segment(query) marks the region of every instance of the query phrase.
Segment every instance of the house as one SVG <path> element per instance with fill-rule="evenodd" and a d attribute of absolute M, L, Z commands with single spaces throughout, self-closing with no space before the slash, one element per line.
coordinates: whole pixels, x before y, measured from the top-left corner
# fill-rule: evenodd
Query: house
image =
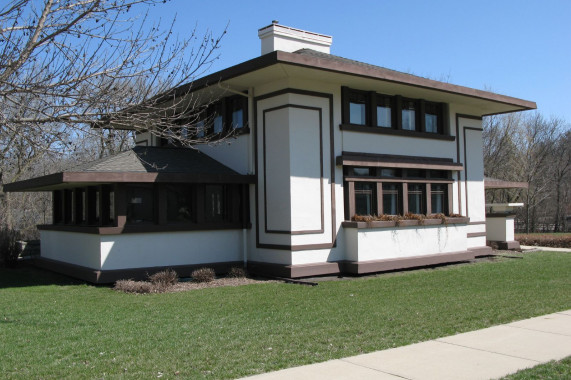
<path fill-rule="evenodd" d="M 358 274 L 466 260 L 491 252 L 486 245 L 486 231 L 482 142 L 482 116 L 537 108 L 534 102 L 428 79 L 329 54 L 332 37 L 273 23 L 259 30 L 261 56 L 207 76 L 192 83 L 193 97 L 217 95 L 219 100 L 208 107 L 211 134 L 231 130 L 236 135 L 231 144 L 203 144 L 195 150 L 168 146 L 168 142 L 149 133 L 138 133 L 135 149 L 63 172 L 5 185 L 5 191 L 53 191 L 53 224 L 41 226 L 41 258 L 37 264 L 94 282 L 110 282 L 122 278 L 136 278 L 165 267 L 175 268 L 183 276 L 199 266 L 211 266 L 220 271 L 241 264 L 255 272 L 286 277 L 298 277 L 344 273 Z M 186 95 L 190 86 L 183 86 L 173 92 Z"/>

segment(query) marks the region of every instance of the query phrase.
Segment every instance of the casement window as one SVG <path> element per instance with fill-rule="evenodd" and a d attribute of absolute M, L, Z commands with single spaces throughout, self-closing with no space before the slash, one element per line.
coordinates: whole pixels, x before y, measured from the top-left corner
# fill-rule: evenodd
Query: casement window
<path fill-rule="evenodd" d="M 365 167 L 358 167 L 344 166 L 345 212 L 347 221 L 357 215 L 403 215 L 407 213 L 420 214 L 431 214 L 442 213 L 448 215 L 452 207 L 449 196 L 452 192 L 452 171 L 409 168 Z"/>
<path fill-rule="evenodd" d="M 62 190 L 54 190 L 53 195 L 53 225 L 101 226 L 109 227 L 117 225 L 117 215 L 125 215 L 126 226 L 148 226 L 152 225 L 195 226 L 191 228 L 241 228 L 249 223 L 247 199 L 248 195 L 248 186 L 240 184 L 210 184 L 164 183 L 151 184 L 145 183 L 129 183 L 125 184 L 93 186 Z M 117 187 L 120 188 L 120 199 L 116 199 Z"/>
<path fill-rule="evenodd" d="M 453 140 L 453 136 L 448 136 L 448 107 L 446 103 L 429 102 L 422 99 L 405 98 L 399 95 L 389 95 L 363 91 L 342 87 L 342 122 L 341 129 L 352 131 L 388 134 L 406 135 L 420 137 Z"/>
<path fill-rule="evenodd" d="M 182 138 L 201 139 L 206 138 L 209 140 L 214 140 L 222 138 L 232 133 L 240 134 L 249 132 L 248 125 L 248 98 L 244 96 L 236 95 L 221 99 L 203 108 L 188 118 L 180 117 L 177 123 L 181 125 L 180 129 L 171 131 L 172 134 L 179 133 Z M 161 138 L 159 146 L 180 146 L 176 139 L 167 137 Z"/>
<path fill-rule="evenodd" d="M 403 99 L 401 103 L 402 104 L 401 109 L 401 116 L 402 122 L 401 126 L 403 130 L 413 131 L 417 130 L 417 121 L 416 123 L 417 108 L 416 101 L 408 99 Z"/>

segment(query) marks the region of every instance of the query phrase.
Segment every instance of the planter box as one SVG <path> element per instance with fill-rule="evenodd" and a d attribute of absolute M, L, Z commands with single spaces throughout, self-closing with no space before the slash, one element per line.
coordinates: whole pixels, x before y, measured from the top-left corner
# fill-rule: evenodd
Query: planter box
<path fill-rule="evenodd" d="M 467 217 L 447 217 L 443 223 L 443 219 L 425 219 L 421 221 L 412 219 L 404 219 L 399 221 L 398 224 L 394 221 L 373 221 L 369 222 L 353 221 L 346 221 L 342 222 L 342 227 L 347 228 L 365 229 L 376 228 L 392 228 L 418 226 L 432 226 L 444 224 L 444 225 L 467 224 L 471 220 Z"/>

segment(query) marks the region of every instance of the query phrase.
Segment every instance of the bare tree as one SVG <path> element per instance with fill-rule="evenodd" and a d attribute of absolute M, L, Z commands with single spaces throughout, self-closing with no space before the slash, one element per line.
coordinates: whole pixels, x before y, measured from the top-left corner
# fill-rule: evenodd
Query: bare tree
<path fill-rule="evenodd" d="M 173 34 L 174 21 L 165 25 L 150 22 L 146 12 L 154 6 L 159 6 L 165 0 L 12 0 L 0 5 L 0 152 L 0 184 L 45 174 L 46 168 L 55 169 L 54 162 L 66 163 L 70 157 L 83 157 L 88 154 L 95 158 L 130 147 L 132 133 L 121 130 L 146 131 L 189 145 L 205 139 L 198 131 L 197 122 L 203 105 L 189 95 L 192 81 L 206 72 L 215 59 L 225 30 L 215 37 L 209 30 L 202 35 L 196 27 L 181 39 Z M 0 194 L 0 224 L 19 224 L 13 219 L 22 219 L 12 213 L 8 194 Z M 33 204 L 12 193 L 13 200 L 22 205 Z M 188 92 L 168 92 L 184 84 Z"/>
<path fill-rule="evenodd" d="M 7 132 L 17 133 L 21 125 L 42 126 L 49 123 L 61 123 L 89 134 L 91 126 L 104 120 L 113 121 L 112 125 L 133 128 L 149 128 L 149 118 L 161 126 L 155 130 L 168 129 L 178 130 L 186 120 L 191 126 L 196 103 L 187 99 L 158 96 L 203 74 L 214 60 L 222 37 L 213 37 L 211 32 L 199 37 L 196 29 L 183 39 L 174 38 L 171 23 L 166 29 L 159 25 L 150 25 L 146 15 L 136 17 L 142 6 L 154 6 L 164 0 L 11 0 L 0 12 L 0 104 L 3 109 L 25 108 L 17 113 L 2 113 L 0 123 Z M 167 132 L 171 137 L 188 140 L 191 136 Z M 30 101 L 23 105 L 19 101 L 24 94 Z M 137 113 L 120 111 L 136 108 Z"/>

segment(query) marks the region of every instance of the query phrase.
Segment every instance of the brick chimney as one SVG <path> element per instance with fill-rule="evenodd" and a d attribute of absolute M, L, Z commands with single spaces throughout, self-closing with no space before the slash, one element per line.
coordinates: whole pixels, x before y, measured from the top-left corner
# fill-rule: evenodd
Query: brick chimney
<path fill-rule="evenodd" d="M 278 21 L 274 20 L 271 25 L 259 29 L 258 35 L 261 40 L 261 54 L 263 55 L 278 50 L 288 52 L 293 52 L 300 49 L 306 48 L 329 54 L 332 41 L 332 37 L 330 36 L 302 30 L 286 26 L 279 25 Z"/>

